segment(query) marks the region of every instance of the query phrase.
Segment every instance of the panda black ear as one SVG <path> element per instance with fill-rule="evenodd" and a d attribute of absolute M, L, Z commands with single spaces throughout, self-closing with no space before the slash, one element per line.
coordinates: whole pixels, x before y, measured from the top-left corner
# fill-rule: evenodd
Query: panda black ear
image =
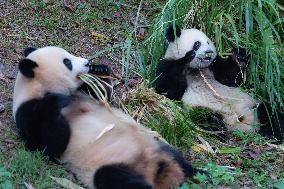
<path fill-rule="evenodd" d="M 27 47 L 24 51 L 24 56 L 26 57 L 32 52 L 36 50 L 38 48 L 31 47 Z"/>
<path fill-rule="evenodd" d="M 35 62 L 29 59 L 25 59 L 27 58 L 20 60 L 19 65 L 19 69 L 21 73 L 25 76 L 29 78 L 33 78 L 34 76 L 34 71 L 33 69 L 38 66 Z"/>
<path fill-rule="evenodd" d="M 175 38 L 178 37 L 176 38 L 180 37 L 181 33 L 181 28 L 180 30 L 179 26 L 175 25 L 174 27 L 174 25 L 170 25 L 167 30 L 166 33 L 166 37 L 169 42 L 174 42 Z"/>

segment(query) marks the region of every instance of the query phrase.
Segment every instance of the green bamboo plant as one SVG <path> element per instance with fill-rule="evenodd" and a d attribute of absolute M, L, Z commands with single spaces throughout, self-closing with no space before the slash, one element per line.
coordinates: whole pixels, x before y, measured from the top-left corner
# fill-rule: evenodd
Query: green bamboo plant
<path fill-rule="evenodd" d="M 214 0 L 210 1 L 206 0 L 168 0 L 161 12 L 156 18 L 154 23 L 150 30 L 150 34 L 137 51 L 140 58 L 139 67 L 139 72 L 141 76 L 152 84 L 155 79 L 155 72 L 156 66 L 159 60 L 164 54 L 167 43 L 164 36 L 166 28 L 171 24 L 177 25 L 187 28 L 198 28 L 202 30 L 213 39 L 220 54 L 225 55 L 229 53 L 232 47 L 243 47 L 247 49 L 250 58 L 246 81 L 244 88 L 250 88 L 252 93 L 262 100 L 269 102 L 272 106 L 273 110 L 279 109 L 284 110 L 284 47 L 283 43 L 284 37 L 284 29 L 283 5 L 274 0 L 236 0 L 230 1 Z M 150 65 L 145 63 L 151 61 Z"/>

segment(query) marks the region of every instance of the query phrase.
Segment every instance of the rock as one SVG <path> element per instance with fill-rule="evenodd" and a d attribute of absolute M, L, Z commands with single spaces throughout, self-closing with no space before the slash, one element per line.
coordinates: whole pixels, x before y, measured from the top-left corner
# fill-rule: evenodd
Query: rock
<path fill-rule="evenodd" d="M 5 74 L 3 74 L 4 72 L 4 68 L 5 70 L 4 65 L 1 61 L 1 58 L 0 61 L 0 76 Z"/>
<path fill-rule="evenodd" d="M 5 106 L 2 104 L 0 104 L 0 113 L 3 113 L 5 110 Z"/>
<path fill-rule="evenodd" d="M 44 3 L 52 5 L 53 3 L 54 5 L 54 0 L 43 0 Z"/>

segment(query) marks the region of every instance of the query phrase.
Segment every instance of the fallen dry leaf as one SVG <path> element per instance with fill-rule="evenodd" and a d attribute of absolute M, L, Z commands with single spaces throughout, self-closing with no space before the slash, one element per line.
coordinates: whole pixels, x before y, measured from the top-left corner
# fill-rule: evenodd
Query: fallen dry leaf
<path fill-rule="evenodd" d="M 63 0 L 63 6 L 67 11 L 72 12 L 74 11 L 74 9 L 70 4 L 69 6 L 69 2 L 66 1 L 68 0 Z"/>
<path fill-rule="evenodd" d="M 241 167 L 243 163 L 241 160 L 239 160 L 237 161 L 235 166 L 237 167 Z"/>
<path fill-rule="evenodd" d="M 95 43 L 106 43 L 110 41 L 110 40 L 111 39 L 106 36 L 95 31 L 92 31 L 91 33 L 91 37 Z"/>
<path fill-rule="evenodd" d="M 131 78 L 133 79 L 129 79 L 128 84 L 131 88 L 132 87 L 136 86 L 136 85 L 138 82 L 138 80 L 136 79 Z"/>
<path fill-rule="evenodd" d="M 253 151 L 249 151 L 248 154 L 249 154 L 251 158 L 256 159 L 258 158 L 260 154 L 252 152 Z"/>
<path fill-rule="evenodd" d="M 80 29 L 81 27 L 82 29 L 82 26 L 80 22 L 78 21 L 75 22 L 75 27 Z"/>

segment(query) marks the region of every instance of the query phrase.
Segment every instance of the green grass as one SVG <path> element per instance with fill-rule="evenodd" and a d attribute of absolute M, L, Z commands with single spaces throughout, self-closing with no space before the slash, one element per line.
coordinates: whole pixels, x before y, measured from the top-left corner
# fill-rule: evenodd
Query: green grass
<path fill-rule="evenodd" d="M 55 188 L 59 186 L 50 178 L 50 176 L 57 177 L 68 177 L 66 171 L 62 166 L 49 163 L 45 156 L 39 152 L 35 152 L 33 153 L 26 151 L 22 145 L 20 145 L 13 150 L 10 157 L 3 155 L 0 156 L 0 183 L 6 187 L 2 186 L 3 189 L 10 188 L 16 188 L 16 186 L 20 188 L 25 188 L 24 182 L 30 183 L 38 189 L 51 188 Z"/>
<path fill-rule="evenodd" d="M 204 158 L 204 153 L 200 154 L 194 152 L 195 156 L 200 156 L 204 159 L 199 158 L 195 159 L 195 166 L 201 167 L 209 172 L 209 179 L 199 175 L 198 174 L 196 179 L 200 182 L 189 182 L 190 188 L 217 188 L 221 186 L 232 188 L 240 188 L 245 186 L 253 188 L 278 188 L 277 186 L 284 185 L 284 171 L 283 173 L 284 166 L 283 162 L 284 158 L 284 152 L 280 149 L 273 149 L 267 145 L 267 140 L 255 134 L 244 135 L 237 132 L 231 137 L 235 137 L 234 144 L 229 145 L 222 144 L 223 150 L 215 154 L 207 154 Z M 239 150 L 235 150 L 237 146 Z M 248 135 L 250 139 L 247 140 Z"/>

